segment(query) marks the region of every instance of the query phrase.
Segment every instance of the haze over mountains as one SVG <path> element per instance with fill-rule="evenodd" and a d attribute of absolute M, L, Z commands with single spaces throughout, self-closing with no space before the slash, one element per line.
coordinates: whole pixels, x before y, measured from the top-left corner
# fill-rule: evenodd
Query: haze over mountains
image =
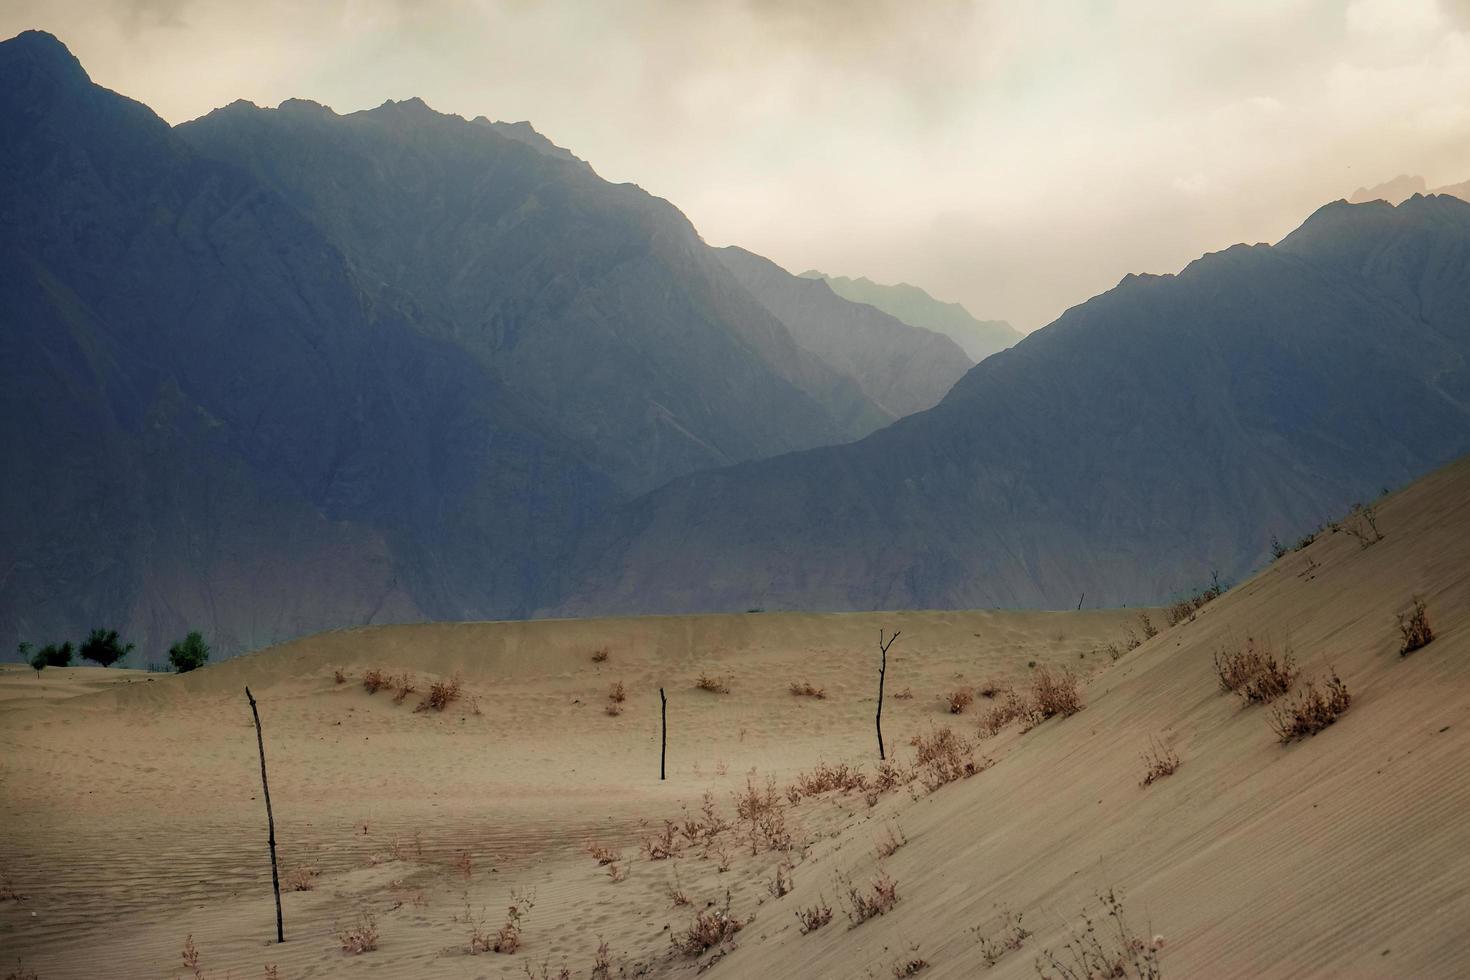
<path fill-rule="evenodd" d="M 202 629 L 227 653 L 319 629 L 368 622 L 722 609 L 1075 604 L 1149 600 L 1259 561 L 1270 533 L 1292 534 L 1470 449 L 1470 205 L 1445 197 L 1324 209 L 1278 246 L 1239 247 L 1198 260 L 1178 276 L 1134 277 L 991 357 L 946 305 L 897 287 L 797 277 L 749 251 L 709 248 L 677 208 L 629 184 L 613 185 L 528 125 L 440 115 L 415 98 L 345 115 L 301 99 L 266 110 L 241 101 L 173 129 L 142 105 L 96 86 L 56 38 L 32 31 L 0 44 L 0 378 L 7 403 L 0 429 L 14 472 L 0 505 L 0 648 L 114 626 L 139 643 L 144 662 L 188 629 Z"/>
<path fill-rule="evenodd" d="M 1465 200 L 1470 200 L 1470 181 L 1429 189 L 1426 180 L 1422 176 L 1400 175 L 1392 179 L 1370 187 L 1358 187 L 1348 199 L 1349 203 L 1365 203 L 1376 200 L 1384 200 L 1391 204 L 1399 204 L 1416 194 L 1426 194 L 1449 195 Z"/>
<path fill-rule="evenodd" d="M 801 277 L 824 280 L 834 293 L 850 300 L 872 306 L 910 325 L 942 333 L 954 340 L 977 363 L 992 354 L 1015 344 L 1024 336 L 1003 320 L 978 320 L 959 303 L 948 303 L 936 299 L 921 288 L 905 283 L 884 285 L 863 277 L 831 276 L 816 270 L 802 272 Z"/>

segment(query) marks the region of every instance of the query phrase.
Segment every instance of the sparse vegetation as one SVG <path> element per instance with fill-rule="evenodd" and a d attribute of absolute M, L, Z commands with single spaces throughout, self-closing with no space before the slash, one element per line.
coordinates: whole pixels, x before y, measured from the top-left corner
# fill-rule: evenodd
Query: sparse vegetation
<path fill-rule="evenodd" d="M 133 649 L 133 644 L 121 642 L 117 630 L 93 629 L 79 649 L 80 656 L 84 659 L 93 661 L 105 668 L 124 660 Z"/>
<path fill-rule="evenodd" d="M 726 694 L 730 692 L 729 682 L 724 677 L 714 676 L 702 671 L 694 682 L 697 689 L 719 694 Z"/>
<path fill-rule="evenodd" d="M 806 935 L 830 923 L 833 915 L 832 907 L 827 903 L 824 896 L 820 896 L 817 904 L 806 908 L 797 910 L 796 915 L 800 924 L 799 930 L 802 935 Z"/>
<path fill-rule="evenodd" d="M 896 978 L 905 978 L 915 976 L 930 965 L 921 957 L 915 955 L 893 966 L 891 975 Z"/>
<path fill-rule="evenodd" d="M 975 757 L 975 745 L 946 726 L 932 729 L 927 735 L 915 735 L 910 743 L 916 750 L 914 766 L 919 779 L 930 793 L 949 783 L 972 775 L 989 765 L 989 759 L 977 764 Z"/>
<path fill-rule="evenodd" d="M 534 906 L 534 896 L 529 893 L 512 892 L 511 901 L 508 907 L 506 921 L 497 932 L 490 949 L 497 953 L 514 954 L 521 944 L 522 921 Z"/>
<path fill-rule="evenodd" d="M 416 713 L 432 709 L 442 712 L 448 705 L 458 700 L 461 695 L 461 686 L 458 676 L 449 679 L 434 682 L 431 686 L 427 695 L 415 709 Z"/>
<path fill-rule="evenodd" d="M 364 672 L 362 679 L 362 686 L 370 695 L 389 686 L 389 677 L 380 669 L 374 668 Z"/>
<path fill-rule="evenodd" d="M 5 980 L 39 980 L 39 975 L 34 971 L 28 969 L 24 966 L 23 961 L 17 958 L 15 969 L 10 972 L 6 975 Z"/>
<path fill-rule="evenodd" d="M 1161 980 L 1162 974 L 1158 959 L 1165 941 L 1159 935 L 1147 941 L 1136 934 L 1126 919 L 1121 900 L 1112 889 L 1097 897 L 1112 925 L 1104 930 L 1086 912 L 1082 912 L 1082 928 L 1070 927 L 1068 940 L 1059 956 L 1045 949 L 1034 964 L 1042 980 L 1094 980 L 1098 978 L 1137 978 L 1141 980 Z"/>
<path fill-rule="evenodd" d="M 337 937 L 340 947 L 345 954 L 355 955 L 378 949 L 379 934 L 374 915 L 370 912 L 358 913 L 355 926 L 344 930 L 339 930 Z"/>
<path fill-rule="evenodd" d="M 395 705 L 402 704 L 410 694 L 414 693 L 417 689 L 416 685 L 407 672 L 394 677 L 390 678 L 389 685 L 394 692 L 393 702 Z"/>
<path fill-rule="evenodd" d="M 1067 717 L 1080 711 L 1083 706 L 1080 690 L 1080 682 L 1076 674 L 1067 669 L 1055 669 L 1043 666 L 1037 669 L 1033 676 L 1030 708 L 1032 725 L 1054 716 Z"/>
<path fill-rule="evenodd" d="M 1007 690 L 1003 699 L 988 710 L 980 723 L 980 730 L 984 735 L 993 737 L 1012 722 L 1026 717 L 1028 713 L 1026 703 L 1014 690 Z"/>
<path fill-rule="evenodd" d="M 464 878 L 469 879 L 473 873 L 473 858 L 471 852 L 466 849 L 457 852 L 454 859 L 450 862 L 450 866 Z"/>
<path fill-rule="evenodd" d="M 890 857 L 902 847 L 909 843 L 901 828 L 896 825 L 889 825 L 885 836 L 875 840 L 875 853 L 879 859 Z"/>
<path fill-rule="evenodd" d="M 1205 605 L 1222 595 L 1224 590 L 1219 582 L 1218 573 L 1212 573 L 1211 585 L 1172 604 L 1166 610 L 1166 622 L 1172 627 L 1184 622 L 1193 621 L 1197 612 Z"/>
<path fill-rule="evenodd" d="M 993 699 L 999 695 L 1008 691 L 1012 688 L 1008 684 L 991 679 L 984 682 L 976 689 L 976 693 L 980 696 L 987 699 Z"/>
<path fill-rule="evenodd" d="M 1377 526 L 1376 504 L 1364 504 L 1360 502 L 1355 504 L 1341 526 L 1351 535 L 1358 540 L 1361 548 L 1365 549 L 1382 540 L 1384 536 Z"/>
<path fill-rule="evenodd" d="M 613 684 L 610 689 L 608 695 L 608 699 L 614 702 L 621 703 L 626 700 L 626 691 L 624 683 L 619 681 Z"/>
<path fill-rule="evenodd" d="M 188 934 L 181 952 L 182 965 L 188 969 L 196 980 L 202 980 L 203 976 L 199 952 L 192 940 L 192 934 Z"/>
<path fill-rule="evenodd" d="M 1400 655 L 1404 656 L 1429 644 L 1433 639 L 1434 634 L 1428 621 L 1426 604 L 1421 597 L 1415 596 L 1412 600 L 1412 608 L 1407 612 L 1397 613 L 1397 624 L 1402 636 Z"/>
<path fill-rule="evenodd" d="M 952 690 L 946 699 L 949 712 L 953 714 L 961 714 L 974 701 L 975 695 L 972 688 L 965 687 Z"/>
<path fill-rule="evenodd" d="M 341 668 L 336 668 L 334 671 L 334 682 L 339 685 L 343 684 L 347 681 L 347 676 Z"/>
<path fill-rule="evenodd" d="M 1279 538 L 1273 533 L 1270 540 L 1270 551 L 1273 561 L 1278 560 L 1283 557 L 1289 552 L 1289 548 L 1279 540 Z"/>
<path fill-rule="evenodd" d="M 59 644 L 51 643 L 41 648 L 40 654 L 45 660 L 47 667 L 65 667 L 70 666 L 73 658 L 73 644 L 69 641 L 65 641 Z"/>
<path fill-rule="evenodd" d="M 821 700 L 826 698 L 824 689 L 816 687 L 809 682 L 793 682 L 789 685 L 789 689 L 792 695 L 800 697 L 807 697 Z"/>
<path fill-rule="evenodd" d="M 1172 748 L 1163 745 L 1151 738 L 1149 749 L 1141 755 L 1146 770 L 1141 785 L 1147 787 L 1156 781 L 1174 773 L 1182 763 Z"/>
<path fill-rule="evenodd" d="M 1351 706 L 1351 696 L 1345 685 L 1335 671 L 1331 671 L 1327 683 L 1320 690 L 1314 681 L 1307 681 L 1291 700 L 1273 706 L 1269 719 L 1270 726 L 1283 744 L 1318 733 L 1331 725 Z"/>
<path fill-rule="evenodd" d="M 622 860 L 622 854 L 620 850 L 605 846 L 589 838 L 584 841 L 583 850 L 597 862 L 599 866 L 609 865 Z"/>
<path fill-rule="evenodd" d="M 767 883 L 767 890 L 775 898 L 782 898 L 791 891 L 794 885 L 791 873 L 792 867 L 788 864 L 782 863 L 777 866 L 772 880 Z"/>
<path fill-rule="evenodd" d="M 1157 627 L 1152 623 L 1151 619 L 1146 611 L 1140 611 L 1138 615 L 1139 623 L 1145 640 L 1151 639 L 1157 635 L 1159 631 Z"/>
<path fill-rule="evenodd" d="M 591 654 L 591 662 L 600 664 L 606 662 L 609 658 L 609 650 L 606 648 L 602 648 L 595 651 Z"/>
<path fill-rule="evenodd" d="M 1001 918 L 997 932 L 993 935 L 981 933 L 978 927 L 975 929 L 983 958 L 987 967 L 992 967 L 1004 957 L 1008 952 L 1017 951 L 1024 947 L 1025 941 L 1033 933 L 1022 925 L 1023 913 L 1012 913 L 1008 909 L 1000 908 Z"/>
<path fill-rule="evenodd" d="M 694 920 L 684 932 L 672 934 L 671 943 L 677 951 L 691 957 L 698 957 L 708 950 L 720 946 L 730 939 L 744 927 L 744 922 L 730 913 L 731 899 L 727 891 L 723 907 L 718 909 L 707 908 L 696 912 Z"/>
<path fill-rule="evenodd" d="M 896 882 L 885 872 L 879 874 L 866 889 L 856 886 L 850 880 L 842 881 L 848 896 L 846 911 L 849 919 L 856 925 L 885 914 L 895 907 L 899 899 Z"/>
<path fill-rule="evenodd" d="M 1252 638 L 1248 637 L 1244 648 L 1238 651 L 1218 650 L 1214 656 L 1215 671 L 1222 691 L 1236 694 L 1250 703 L 1269 703 L 1289 692 L 1297 673 L 1292 653 L 1288 647 L 1279 659 L 1264 641 L 1259 644 Z"/>
<path fill-rule="evenodd" d="M 199 631 L 190 631 L 183 640 L 170 646 L 168 653 L 169 662 L 179 674 L 201 668 L 209 659 L 210 649 Z"/>
<path fill-rule="evenodd" d="M 313 865 L 302 865 L 295 868 L 282 878 L 282 884 L 290 891 L 309 891 L 315 888 L 315 880 L 320 874 L 320 870 Z"/>

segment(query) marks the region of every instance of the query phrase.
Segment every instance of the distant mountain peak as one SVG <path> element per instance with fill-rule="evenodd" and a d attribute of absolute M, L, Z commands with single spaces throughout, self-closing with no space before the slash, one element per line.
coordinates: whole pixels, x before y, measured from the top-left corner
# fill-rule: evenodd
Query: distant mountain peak
<path fill-rule="evenodd" d="M 313 100 L 293 97 L 285 100 L 277 106 L 278 111 L 293 112 L 313 113 L 334 116 L 338 114 L 329 107 Z"/>
<path fill-rule="evenodd" d="M 40 69 L 57 81 L 67 80 L 79 84 L 88 84 L 92 81 L 81 63 L 62 41 L 50 33 L 39 30 L 27 30 L 7 40 L 0 41 L 0 62 L 9 70 L 10 66 L 23 64 Z M 7 81 L 7 87 L 13 87 L 13 83 Z"/>

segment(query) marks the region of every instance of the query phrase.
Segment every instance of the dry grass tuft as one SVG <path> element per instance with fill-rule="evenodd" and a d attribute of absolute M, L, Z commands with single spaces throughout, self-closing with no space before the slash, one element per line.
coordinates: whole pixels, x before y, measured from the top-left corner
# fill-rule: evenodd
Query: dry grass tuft
<path fill-rule="evenodd" d="M 321 873 L 319 869 L 311 865 L 302 865 L 295 868 L 283 878 L 282 882 L 290 891 L 309 891 L 315 888 L 315 880 Z"/>
<path fill-rule="evenodd" d="M 1169 606 L 1166 610 L 1166 620 L 1169 626 L 1175 626 L 1182 622 L 1193 621 L 1198 610 L 1224 593 L 1217 576 L 1212 581 L 1211 585 Z"/>
<path fill-rule="evenodd" d="M 607 847 L 589 838 L 584 841 L 583 850 L 597 862 L 599 866 L 609 865 L 622 860 L 622 854 L 619 849 Z"/>
<path fill-rule="evenodd" d="M 1377 526 L 1376 505 L 1356 503 L 1342 525 L 1343 529 L 1359 541 L 1361 548 L 1365 549 L 1382 540 L 1384 536 Z"/>
<path fill-rule="evenodd" d="M 989 709 L 980 721 L 980 730 L 984 735 L 992 737 L 996 735 L 1013 721 L 1024 719 L 1029 713 L 1026 702 L 1012 690 L 1006 690 L 1004 699 Z"/>
<path fill-rule="evenodd" d="M 437 681 L 432 684 L 427 695 L 416 708 L 416 712 L 426 711 L 430 709 L 442 711 L 450 704 L 458 700 L 462 694 L 460 679 L 456 676 L 446 681 Z"/>
<path fill-rule="evenodd" d="M 616 717 L 621 715 L 623 711 L 623 707 L 621 703 L 616 701 L 608 701 L 604 708 L 605 713 L 610 716 Z"/>
<path fill-rule="evenodd" d="M 980 696 L 989 700 L 992 700 L 998 696 L 1011 690 L 1011 688 L 1009 684 L 990 679 L 985 681 L 977 688 L 976 693 Z"/>
<path fill-rule="evenodd" d="M 861 771 L 845 763 L 833 765 L 820 761 L 814 769 L 798 773 L 793 784 L 786 789 L 786 796 L 793 804 L 805 796 L 815 796 L 835 790 L 845 793 L 856 791 L 865 791 L 868 787 L 867 779 Z"/>
<path fill-rule="evenodd" d="M 978 927 L 974 930 L 977 934 L 982 956 L 987 967 L 992 967 L 1004 957 L 1008 952 L 1017 951 L 1024 947 L 1025 942 L 1033 933 L 1022 925 L 1023 913 L 1013 913 L 1002 907 L 999 931 L 993 936 L 980 933 Z"/>
<path fill-rule="evenodd" d="M 915 976 L 930 965 L 926 960 L 917 956 L 913 956 L 906 960 L 894 965 L 892 969 L 892 976 L 899 979 Z"/>
<path fill-rule="evenodd" d="M 370 912 L 359 913 L 354 927 L 344 930 L 339 930 L 337 937 L 340 946 L 344 953 L 354 955 L 376 950 L 378 947 L 379 935 L 374 915 Z"/>
<path fill-rule="evenodd" d="M 1137 978 L 1141 980 L 1161 980 L 1162 972 L 1159 963 L 1159 953 L 1164 944 L 1162 936 L 1147 940 L 1135 934 L 1126 919 L 1121 901 L 1112 889 L 1098 897 L 1112 926 L 1104 932 L 1084 911 L 1081 930 L 1075 926 L 1069 927 L 1069 938 L 1060 957 L 1045 949 L 1035 962 L 1036 971 L 1043 980 L 1092 980 L 1096 978 Z"/>
<path fill-rule="evenodd" d="M 909 842 L 908 841 L 901 828 L 896 825 L 888 825 L 886 836 L 875 840 L 875 853 L 879 859 L 890 857 L 898 850 Z"/>
<path fill-rule="evenodd" d="M 450 867 L 458 872 L 463 878 L 468 879 L 472 876 L 473 870 L 473 859 L 470 850 L 462 850 L 457 852 L 456 856 L 450 863 Z"/>
<path fill-rule="evenodd" d="M 602 648 L 595 651 L 591 654 L 591 661 L 598 664 L 606 662 L 609 658 L 609 650 L 606 648 Z"/>
<path fill-rule="evenodd" d="M 731 900 L 728 891 L 722 909 L 704 909 L 697 912 L 693 921 L 685 932 L 671 936 L 671 942 L 675 950 L 691 957 L 698 957 L 708 950 L 720 946 L 730 939 L 744 927 L 744 922 L 730 913 Z"/>
<path fill-rule="evenodd" d="M 843 882 L 848 898 L 846 912 L 855 926 L 893 910 L 899 900 L 896 883 L 887 873 L 880 873 L 872 882 L 870 888 L 862 889 L 848 881 Z"/>
<path fill-rule="evenodd" d="M 39 975 L 35 972 L 24 967 L 23 961 L 17 958 L 15 969 L 6 975 L 5 980 L 39 980 Z"/>
<path fill-rule="evenodd" d="M 918 778 L 928 791 L 932 792 L 949 783 L 971 776 L 989 766 L 990 760 L 982 758 L 978 763 L 975 758 L 975 746 L 967 739 L 957 734 L 946 725 L 933 729 L 926 735 L 915 735 L 909 742 L 916 750 L 914 766 Z"/>
<path fill-rule="evenodd" d="M 389 677 L 383 670 L 374 668 L 365 672 L 362 679 L 362 685 L 368 693 L 373 694 L 389 685 Z"/>
<path fill-rule="evenodd" d="M 792 682 L 789 686 L 789 690 L 793 696 L 804 697 L 808 697 L 821 700 L 826 698 L 824 689 L 816 687 L 809 682 Z"/>
<path fill-rule="evenodd" d="M 1285 744 L 1299 738 L 1314 735 L 1333 724 L 1351 705 L 1351 696 L 1345 685 L 1335 671 L 1331 671 L 1324 690 L 1318 689 L 1314 681 L 1307 681 L 1292 700 L 1274 706 L 1269 718 L 1269 723 L 1281 742 Z"/>
<path fill-rule="evenodd" d="M 611 686 L 608 695 L 609 702 L 621 703 L 625 701 L 627 696 L 625 685 L 620 680 Z"/>
<path fill-rule="evenodd" d="M 334 669 L 334 682 L 339 685 L 345 683 L 347 679 L 347 676 L 341 668 Z"/>
<path fill-rule="evenodd" d="M 416 685 L 407 673 L 389 678 L 388 686 L 394 691 L 393 704 L 402 704 L 410 694 L 417 690 Z"/>
<path fill-rule="evenodd" d="M 0 902 L 7 901 L 11 901 L 22 902 L 28 900 L 28 896 L 22 893 L 15 887 L 11 878 L 7 875 L 0 875 Z"/>
<path fill-rule="evenodd" d="M 913 694 L 910 688 L 906 687 L 900 691 L 896 692 L 892 697 L 897 700 L 909 700 L 913 698 Z"/>
<path fill-rule="evenodd" d="M 767 883 L 767 890 L 775 898 L 782 898 L 791 891 L 794 885 L 791 873 L 792 867 L 788 864 L 783 863 L 776 867 L 773 879 Z"/>
<path fill-rule="evenodd" d="M 1403 612 L 1397 613 L 1397 624 L 1402 636 L 1400 655 L 1404 656 L 1429 644 L 1433 639 L 1433 631 L 1427 619 L 1427 612 L 1424 600 L 1418 596 L 1412 598 L 1412 608 L 1408 613 Z"/>
<path fill-rule="evenodd" d="M 1145 641 L 1158 635 L 1159 629 L 1152 623 L 1151 619 L 1146 611 L 1140 611 L 1138 616 L 1140 627 L 1143 633 Z"/>
<path fill-rule="evenodd" d="M 1156 781 L 1174 773 L 1182 763 L 1173 749 L 1165 746 L 1151 738 L 1149 750 L 1141 755 L 1147 771 L 1140 785 L 1147 787 Z"/>
<path fill-rule="evenodd" d="M 972 688 L 965 687 L 952 690 L 947 698 L 948 711 L 952 714 L 961 714 L 968 706 L 974 702 L 975 694 Z"/>
<path fill-rule="evenodd" d="M 1033 725 L 1053 716 L 1068 717 L 1082 709 L 1079 678 L 1069 669 L 1056 670 L 1043 666 L 1036 669 L 1033 675 L 1030 707 Z"/>
<path fill-rule="evenodd" d="M 695 688 L 717 694 L 726 694 L 730 692 L 728 680 L 720 676 L 712 676 L 702 670 L 695 682 Z"/>
<path fill-rule="evenodd" d="M 534 906 L 534 897 L 529 893 L 521 893 L 513 892 L 507 912 L 506 922 L 498 931 L 490 949 L 497 953 L 512 954 L 520 947 L 522 930 L 521 922 Z"/>
<path fill-rule="evenodd" d="M 1233 652 L 1221 650 L 1214 655 L 1215 670 L 1222 691 L 1235 693 L 1250 703 L 1268 703 L 1289 692 L 1297 673 L 1290 649 L 1285 650 L 1279 662 L 1266 643 L 1258 644 L 1248 636 L 1244 650 Z"/>
<path fill-rule="evenodd" d="M 795 913 L 800 923 L 799 931 L 804 936 L 830 923 L 833 913 L 831 906 L 827 903 L 824 897 L 819 897 L 818 904 L 804 909 L 800 909 Z"/>
<path fill-rule="evenodd" d="M 684 844 L 678 839 L 679 827 L 675 822 L 665 819 L 663 832 L 642 839 L 642 847 L 648 860 L 664 860 L 679 856 L 682 852 Z"/>
<path fill-rule="evenodd" d="M 192 934 L 188 934 L 181 952 L 182 963 L 185 968 L 189 969 L 192 975 L 198 980 L 202 980 L 203 976 L 199 953 L 192 940 Z"/>

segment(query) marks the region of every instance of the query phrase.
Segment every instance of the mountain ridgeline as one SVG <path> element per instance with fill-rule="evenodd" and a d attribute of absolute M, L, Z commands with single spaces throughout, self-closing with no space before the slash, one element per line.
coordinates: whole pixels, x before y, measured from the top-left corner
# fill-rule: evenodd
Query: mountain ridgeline
<path fill-rule="evenodd" d="M 613 506 L 688 472 L 864 436 L 896 417 L 863 393 L 863 384 L 795 341 L 788 328 L 740 284 L 675 207 L 630 185 L 614 185 L 527 125 L 441 115 L 414 99 L 344 116 L 300 99 L 266 110 L 240 102 L 173 129 L 144 106 L 96 85 L 57 38 L 31 31 L 0 44 L 0 217 L 0 371 L 7 405 L 0 428 L 14 473 L 0 506 L 0 641 L 76 635 L 94 624 L 116 627 L 138 642 L 144 660 L 195 627 L 225 654 L 322 628 L 365 622 L 522 616 L 557 600 L 547 589 L 584 526 Z"/>
<path fill-rule="evenodd" d="M 13 471 L 0 502 L 0 645 L 80 637 L 93 625 L 121 629 L 146 663 L 194 628 L 223 656 L 319 629 L 372 622 L 505 618 L 551 613 L 1034 605 L 1153 601 L 1220 571 L 1231 578 L 1260 560 L 1271 532 L 1287 536 L 1470 449 L 1470 205 L 1444 196 L 1324 208 L 1284 242 L 1207 255 L 1176 276 L 1132 277 L 1008 349 L 975 351 L 929 305 L 844 298 L 841 281 L 809 282 L 741 249 L 710 249 L 676 207 L 629 184 L 612 184 L 528 125 L 441 115 L 414 98 L 347 115 L 298 99 L 269 110 L 241 102 L 172 128 L 144 106 L 96 85 L 55 37 L 30 31 L 0 45 L 0 342 L 1 438 Z"/>
<path fill-rule="evenodd" d="M 1470 450 L 1470 205 L 1452 197 L 1415 197 L 1402 204 L 1327 205 L 1278 245 L 1238 246 L 1198 259 L 1176 276 L 1133 276 L 972 369 L 940 404 L 859 441 L 687 476 L 628 504 L 582 541 L 559 612 L 923 608 L 1006 606 L 1072 607 L 1084 593 L 1088 605 L 1152 602 L 1208 581 L 1213 570 L 1233 580 L 1264 560 L 1272 533 L 1286 539 Z"/>

